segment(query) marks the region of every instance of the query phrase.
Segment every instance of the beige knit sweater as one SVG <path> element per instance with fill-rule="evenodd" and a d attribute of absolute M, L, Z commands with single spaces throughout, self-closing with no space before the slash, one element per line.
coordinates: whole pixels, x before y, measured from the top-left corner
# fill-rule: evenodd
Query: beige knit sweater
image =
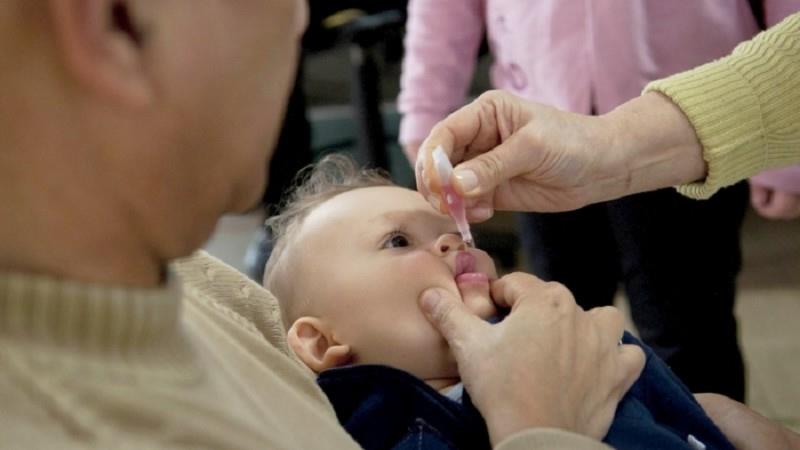
<path fill-rule="evenodd" d="M 173 265 L 170 285 L 161 289 L 137 289 L 97 286 L 25 274 L 0 273 L 0 449 L 19 449 L 358 449 L 357 445 L 339 425 L 332 408 L 309 371 L 289 355 L 276 301 L 266 290 L 209 255 L 202 252 Z M 606 448 L 588 439 L 552 429 L 520 433 L 498 446 L 504 450 Z"/>

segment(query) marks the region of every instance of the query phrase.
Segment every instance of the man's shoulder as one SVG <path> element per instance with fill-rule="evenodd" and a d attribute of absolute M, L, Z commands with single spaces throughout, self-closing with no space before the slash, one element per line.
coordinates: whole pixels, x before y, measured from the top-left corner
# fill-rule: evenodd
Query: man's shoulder
<path fill-rule="evenodd" d="M 213 316 L 221 316 L 244 331 L 258 334 L 287 356 L 292 356 L 285 341 L 286 331 L 281 319 L 280 307 L 275 297 L 267 290 L 247 277 L 247 276 L 204 251 L 197 251 L 192 255 L 175 261 L 171 268 L 180 279 L 186 302 Z"/>

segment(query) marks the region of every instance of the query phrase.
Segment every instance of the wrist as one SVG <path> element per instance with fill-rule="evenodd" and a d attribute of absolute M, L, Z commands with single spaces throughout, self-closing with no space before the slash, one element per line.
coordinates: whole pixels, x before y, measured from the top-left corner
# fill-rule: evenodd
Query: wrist
<path fill-rule="evenodd" d="M 489 433 L 491 442 L 493 447 L 497 445 L 512 436 L 526 430 L 539 429 L 543 428 L 569 430 L 564 424 L 560 424 L 551 417 L 548 418 L 546 414 L 537 414 L 530 410 L 526 410 L 520 413 L 506 409 L 502 410 L 496 410 L 484 415 Z"/>
<path fill-rule="evenodd" d="M 610 134 L 607 158 L 607 166 L 614 171 L 619 182 L 617 197 L 658 189 L 699 180 L 705 177 L 707 170 L 700 143 L 691 124 L 681 110 L 670 99 L 659 93 L 651 92 L 627 102 L 600 118 L 605 124 L 601 128 Z"/>

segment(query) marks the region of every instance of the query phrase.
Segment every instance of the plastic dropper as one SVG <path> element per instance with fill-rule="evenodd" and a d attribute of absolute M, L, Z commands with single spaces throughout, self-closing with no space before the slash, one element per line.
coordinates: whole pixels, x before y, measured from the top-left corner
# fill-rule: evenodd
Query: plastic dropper
<path fill-rule="evenodd" d="M 463 199 L 455 190 L 451 183 L 451 178 L 453 171 L 453 167 L 441 146 L 437 146 L 434 150 L 432 154 L 434 165 L 438 175 L 448 212 L 455 222 L 465 244 L 469 247 L 475 247 L 474 242 L 466 216 L 466 211 Z"/>

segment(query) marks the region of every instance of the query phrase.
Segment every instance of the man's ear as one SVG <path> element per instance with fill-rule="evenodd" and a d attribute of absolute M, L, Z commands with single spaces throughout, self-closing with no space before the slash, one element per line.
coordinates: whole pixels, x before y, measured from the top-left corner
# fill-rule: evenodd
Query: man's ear
<path fill-rule="evenodd" d="M 324 370 L 345 365 L 352 360 L 350 346 L 333 341 L 330 331 L 320 319 L 312 317 L 303 317 L 296 320 L 289 329 L 287 340 L 290 347 L 307 366 L 318 374 Z"/>
<path fill-rule="evenodd" d="M 48 8 L 57 48 L 67 72 L 74 77 L 79 84 L 99 95 L 109 97 L 129 107 L 140 107 L 151 103 L 154 92 L 154 85 L 148 74 L 144 50 L 148 43 L 148 38 L 132 9 L 133 2 L 126 0 L 48 0 Z"/>

